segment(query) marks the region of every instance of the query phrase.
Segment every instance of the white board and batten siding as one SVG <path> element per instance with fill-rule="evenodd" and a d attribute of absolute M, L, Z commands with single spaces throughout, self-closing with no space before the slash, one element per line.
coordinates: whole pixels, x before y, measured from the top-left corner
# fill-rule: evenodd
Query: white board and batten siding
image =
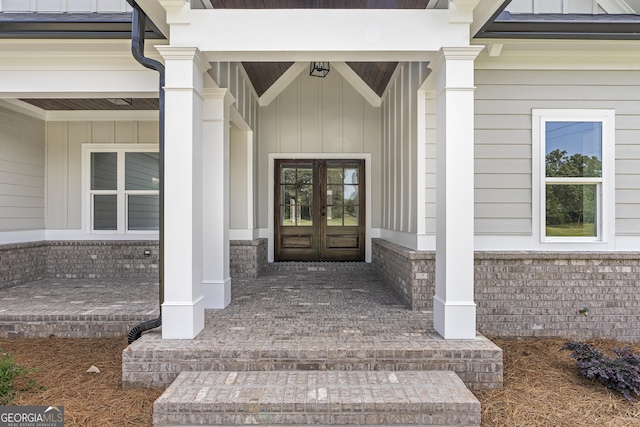
<path fill-rule="evenodd" d="M 382 207 L 382 229 L 401 233 L 414 234 L 418 231 L 417 222 L 417 176 L 418 170 L 417 131 L 418 106 L 417 90 L 426 78 L 428 72 L 426 63 L 399 63 L 383 96 L 382 127 Z"/>
<path fill-rule="evenodd" d="M 51 121 L 46 124 L 47 132 L 47 181 L 46 198 L 47 202 L 46 225 L 47 230 L 77 230 L 82 228 L 82 145 L 86 143 L 103 144 L 107 143 L 140 144 L 158 144 L 158 121 Z"/>
<path fill-rule="evenodd" d="M 242 64 L 234 62 L 217 62 L 211 64 L 212 68 L 208 71 L 220 88 L 228 88 L 235 100 L 235 107 L 245 121 L 248 126 L 255 131 L 257 119 L 257 95 L 246 73 Z"/>
<path fill-rule="evenodd" d="M 532 231 L 532 201 L 532 109 L 615 109 L 615 138 L 615 229 L 616 235 L 640 235 L 640 137 L 640 89 L 637 71 L 521 70 L 477 70 L 476 74 L 475 191 L 476 234 L 505 235 L 530 235 Z"/>
<path fill-rule="evenodd" d="M 45 204 L 45 124 L 43 120 L 24 115 L 5 108 L 0 107 L 0 231 L 44 230 Z"/>
<path fill-rule="evenodd" d="M 259 212 L 258 225 L 261 229 L 268 227 L 269 155 L 276 153 L 301 153 L 307 156 L 314 153 L 320 159 L 324 154 L 355 153 L 370 153 L 372 167 L 371 176 L 372 182 L 365 184 L 371 188 L 371 222 L 373 227 L 380 227 L 380 195 L 378 191 L 381 182 L 380 163 L 380 107 L 374 107 L 359 94 L 338 72 L 332 71 L 324 78 L 311 77 L 306 73 L 302 73 L 267 106 L 259 107 L 259 131 L 257 188 Z"/>
<path fill-rule="evenodd" d="M 0 12 L 29 12 L 52 13 L 70 12 L 71 13 L 86 13 L 97 12 L 108 13 L 131 12 L 131 8 L 128 4 L 126 0 L 2 0 L 0 3 Z"/>

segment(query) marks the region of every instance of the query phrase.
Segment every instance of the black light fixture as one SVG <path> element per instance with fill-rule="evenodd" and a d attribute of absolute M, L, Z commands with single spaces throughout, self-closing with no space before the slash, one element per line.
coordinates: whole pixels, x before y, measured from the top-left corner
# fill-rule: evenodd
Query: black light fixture
<path fill-rule="evenodd" d="M 311 62 L 310 65 L 310 71 L 309 75 L 312 76 L 324 78 L 329 73 L 330 69 L 330 67 L 329 62 Z"/>

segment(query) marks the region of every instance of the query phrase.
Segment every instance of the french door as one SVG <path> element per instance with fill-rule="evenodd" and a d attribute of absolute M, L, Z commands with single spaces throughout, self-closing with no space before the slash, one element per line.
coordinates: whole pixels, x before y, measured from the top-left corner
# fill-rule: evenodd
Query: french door
<path fill-rule="evenodd" d="M 347 261 L 363 261 L 365 242 L 365 203 L 364 160 L 276 160 L 274 201 L 275 261 L 315 261 L 324 260 Z"/>

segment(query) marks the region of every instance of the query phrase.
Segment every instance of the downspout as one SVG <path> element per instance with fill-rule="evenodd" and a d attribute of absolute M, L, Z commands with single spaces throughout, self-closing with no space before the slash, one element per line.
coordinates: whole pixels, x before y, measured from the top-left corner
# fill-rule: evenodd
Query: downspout
<path fill-rule="evenodd" d="M 139 338 L 144 331 L 160 327 L 162 323 L 162 305 L 164 301 L 164 178 L 164 166 L 165 162 L 164 137 L 165 97 L 164 91 L 165 79 L 165 69 L 163 64 L 155 60 L 144 56 L 145 30 L 147 16 L 135 0 L 127 0 L 133 9 L 132 14 L 132 55 L 142 66 L 159 72 L 159 77 L 159 196 L 159 305 L 160 315 L 157 319 L 153 319 L 142 323 L 131 329 L 128 335 L 128 343 L 130 344 Z"/>

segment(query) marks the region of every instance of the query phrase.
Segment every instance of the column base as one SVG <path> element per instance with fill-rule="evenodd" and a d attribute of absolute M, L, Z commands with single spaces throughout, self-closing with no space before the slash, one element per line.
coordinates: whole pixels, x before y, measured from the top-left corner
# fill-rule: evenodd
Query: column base
<path fill-rule="evenodd" d="M 476 304 L 472 302 L 459 302 L 449 303 L 434 295 L 433 316 L 434 328 L 444 339 L 475 339 L 476 335 Z"/>
<path fill-rule="evenodd" d="M 231 303 L 231 279 L 227 278 L 226 280 L 220 281 L 206 280 L 202 282 L 202 286 L 204 298 L 204 308 L 209 309 L 224 309 Z"/>
<path fill-rule="evenodd" d="M 194 339 L 204 328 L 204 297 L 201 296 L 191 303 L 180 303 L 164 302 L 162 305 L 162 339 Z"/>

